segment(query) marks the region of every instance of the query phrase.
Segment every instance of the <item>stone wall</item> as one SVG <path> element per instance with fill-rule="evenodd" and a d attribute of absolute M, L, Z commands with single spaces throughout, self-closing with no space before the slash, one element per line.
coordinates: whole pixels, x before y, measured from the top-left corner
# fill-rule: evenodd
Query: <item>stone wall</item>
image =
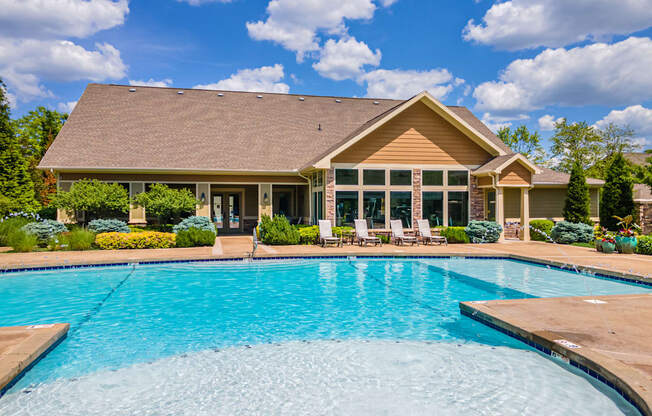
<path fill-rule="evenodd" d="M 412 174 L 413 193 L 412 200 L 412 217 L 413 215 L 412 224 L 412 228 L 417 229 L 417 220 L 420 220 L 422 217 L 422 169 L 413 169 Z"/>
<path fill-rule="evenodd" d="M 470 220 L 484 220 L 485 218 L 484 207 L 485 209 L 484 196 L 484 191 L 482 188 L 478 188 L 478 178 L 474 176 L 471 176 L 470 179 L 469 189 L 470 193 Z"/>
<path fill-rule="evenodd" d="M 511 239 L 515 239 L 519 238 L 520 228 L 520 222 L 513 222 L 509 221 L 511 222 L 506 222 L 504 225 L 504 234 L 505 238 Z"/>
<path fill-rule="evenodd" d="M 335 225 L 335 176 L 334 178 L 335 170 L 332 168 L 325 171 L 326 174 L 324 186 L 325 186 L 325 203 L 326 207 L 325 214 L 325 219 L 329 219 Z"/>
<path fill-rule="evenodd" d="M 641 202 L 635 204 L 637 215 L 638 213 L 638 219 L 642 234 L 648 234 L 652 233 L 652 202 Z"/>

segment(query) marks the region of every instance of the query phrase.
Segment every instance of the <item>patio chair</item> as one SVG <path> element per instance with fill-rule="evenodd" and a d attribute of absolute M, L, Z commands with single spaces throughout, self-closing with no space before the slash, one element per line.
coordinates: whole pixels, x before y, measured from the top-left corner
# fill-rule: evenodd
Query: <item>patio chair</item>
<path fill-rule="evenodd" d="M 441 236 L 433 235 L 432 234 L 429 222 L 427 219 L 423 219 L 417 221 L 419 235 L 420 235 L 425 245 L 432 243 L 437 242 L 441 245 L 444 242 L 447 246 L 447 241 L 446 237 Z"/>
<path fill-rule="evenodd" d="M 401 220 L 391 220 L 390 223 L 392 235 L 392 240 L 393 238 L 395 244 L 404 245 L 406 242 L 414 244 L 418 244 L 418 241 L 416 237 L 408 236 L 404 234 L 403 228 Z"/>
<path fill-rule="evenodd" d="M 382 246 L 382 242 L 379 237 L 369 236 L 366 220 L 359 219 L 354 220 L 355 226 L 355 236 L 360 246 L 365 245 L 365 246 L 369 243 L 374 243 L 374 245 L 378 245 Z"/>
<path fill-rule="evenodd" d="M 320 242 L 323 248 L 327 246 L 326 245 L 330 243 L 334 243 L 341 247 L 342 245 L 342 241 L 341 237 L 337 237 L 333 236 L 331 224 L 330 220 L 319 220 Z"/>

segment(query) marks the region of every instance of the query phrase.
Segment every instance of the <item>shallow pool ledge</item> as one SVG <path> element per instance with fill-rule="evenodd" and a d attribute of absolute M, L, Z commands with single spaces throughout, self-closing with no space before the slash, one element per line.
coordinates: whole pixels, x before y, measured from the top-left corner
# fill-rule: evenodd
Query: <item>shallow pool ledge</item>
<path fill-rule="evenodd" d="M 459 306 L 462 314 L 522 341 L 542 352 L 567 363 L 609 386 L 633 405 L 645 416 L 652 415 L 652 294 L 624 295 L 504 300 L 467 302 L 461 302 Z"/>
<path fill-rule="evenodd" d="M 70 326 L 67 322 L 58 324 L 51 324 L 8 327 L 0 327 L 0 397 L 27 371 L 60 342 L 65 338 Z"/>

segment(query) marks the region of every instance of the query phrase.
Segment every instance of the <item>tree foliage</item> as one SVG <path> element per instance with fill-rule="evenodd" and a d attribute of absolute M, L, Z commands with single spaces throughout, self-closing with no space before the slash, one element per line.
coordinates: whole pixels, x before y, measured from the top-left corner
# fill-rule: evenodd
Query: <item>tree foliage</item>
<path fill-rule="evenodd" d="M 148 191 L 137 195 L 133 199 L 134 204 L 145 208 L 146 212 L 157 217 L 160 224 L 165 224 L 171 221 L 176 223 L 180 221 L 181 216 L 195 212 L 197 206 L 200 202 L 190 190 L 186 189 L 172 189 L 163 184 L 152 184 Z"/>
<path fill-rule="evenodd" d="M 601 141 L 601 137 L 598 131 L 584 122 L 578 122 L 569 124 L 565 118 L 559 122 L 555 123 L 555 133 L 552 139 L 551 153 L 556 162 L 556 169 L 565 172 L 570 172 L 575 162 L 579 162 L 580 166 L 585 169 L 594 164 L 600 159 L 602 152 Z"/>
<path fill-rule="evenodd" d="M 607 170 L 605 184 L 602 190 L 602 194 L 600 202 L 600 224 L 610 230 L 616 230 L 618 221 L 614 216 L 625 217 L 628 215 L 634 215 L 633 188 L 632 181 L 626 161 L 622 154 L 618 153 L 614 157 Z"/>
<path fill-rule="evenodd" d="M 25 156 L 24 152 L 14 133 L 12 123 L 10 119 L 10 111 L 8 101 L 6 96 L 4 83 L 0 79 L 0 194 L 13 201 L 12 204 L 26 211 L 34 211 L 38 209 L 39 205 L 35 198 L 34 185 L 28 169 L 28 161 Z"/>
<path fill-rule="evenodd" d="M 584 171 L 578 162 L 573 165 L 567 191 L 567 195 L 562 213 L 565 221 L 573 223 L 579 223 L 592 224 L 590 217 L 590 199 L 589 190 L 584 173 Z"/>
<path fill-rule="evenodd" d="M 538 132 L 530 133 L 528 129 L 525 125 L 521 125 L 517 129 L 513 131 L 508 127 L 504 127 L 499 130 L 497 135 L 501 140 L 515 152 L 520 153 L 535 163 L 543 163 L 546 159 L 546 153 L 540 142 L 541 138 Z"/>
<path fill-rule="evenodd" d="M 129 211 L 129 195 L 127 190 L 119 184 L 115 183 L 110 183 L 94 180 L 85 179 L 80 181 L 73 183 L 69 191 L 60 190 L 53 196 L 51 204 L 54 206 L 78 217 L 83 215 L 86 221 L 97 218 L 110 218 Z"/>

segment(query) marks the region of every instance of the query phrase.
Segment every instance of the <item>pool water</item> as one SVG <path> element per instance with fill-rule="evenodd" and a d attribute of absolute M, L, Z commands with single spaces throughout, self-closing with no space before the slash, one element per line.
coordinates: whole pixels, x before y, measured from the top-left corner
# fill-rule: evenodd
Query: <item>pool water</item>
<path fill-rule="evenodd" d="M 514 298 L 645 293 L 648 288 L 512 260 L 486 259 L 309 259 L 281 261 L 191 263 L 85 268 L 7 274 L 0 277 L 0 326 L 70 322 L 69 336 L 32 369 L 0 400 L 0 414 L 304 414 L 378 413 L 501 414 L 636 414 L 635 410 L 608 388 L 544 357 L 523 344 L 459 314 L 459 301 Z"/>

